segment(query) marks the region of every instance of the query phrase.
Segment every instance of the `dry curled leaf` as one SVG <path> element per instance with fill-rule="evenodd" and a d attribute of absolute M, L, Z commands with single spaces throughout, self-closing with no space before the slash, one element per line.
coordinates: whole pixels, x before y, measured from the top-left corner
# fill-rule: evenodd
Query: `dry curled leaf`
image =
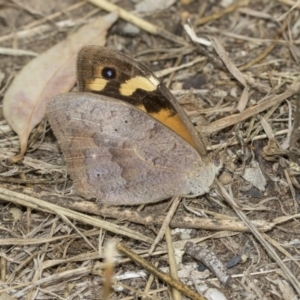
<path fill-rule="evenodd" d="M 263 158 L 268 161 L 274 161 L 280 156 L 285 155 L 289 152 L 283 149 L 282 149 L 278 142 L 273 138 L 271 139 L 269 139 L 267 145 L 263 148 L 262 155 Z"/>
<path fill-rule="evenodd" d="M 72 88 L 75 83 L 75 62 L 77 53 L 83 45 L 92 44 L 102 46 L 105 44 L 107 31 L 116 20 L 118 16 L 117 13 L 112 13 L 98 19 L 82 27 L 75 33 L 46 51 L 28 63 L 15 78 L 5 95 L 3 101 L 3 111 L 5 119 L 14 131 L 18 134 L 20 142 L 20 153 L 12 160 L 15 161 L 22 159 L 26 151 L 28 138 L 33 128 L 40 123 L 45 114 L 47 100 L 56 95 L 62 93 L 67 92 Z"/>

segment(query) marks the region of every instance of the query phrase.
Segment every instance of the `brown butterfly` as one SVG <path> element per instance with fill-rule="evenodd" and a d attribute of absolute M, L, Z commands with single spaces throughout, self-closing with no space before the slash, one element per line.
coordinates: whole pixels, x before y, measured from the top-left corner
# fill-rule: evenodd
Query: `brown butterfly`
<path fill-rule="evenodd" d="M 156 202 L 170 197 L 174 195 L 191 196 L 201 195 L 209 191 L 210 186 L 221 167 L 221 163 L 216 163 L 207 156 L 203 156 L 196 150 L 201 143 L 194 128 L 181 108 L 167 88 L 161 84 L 151 71 L 141 64 L 118 52 L 95 46 L 88 46 L 79 52 L 77 69 L 79 89 L 83 92 L 62 94 L 50 100 L 47 107 L 47 115 L 51 126 L 61 146 L 67 166 L 67 170 L 73 180 L 76 191 L 81 195 L 87 198 L 95 198 L 102 203 L 112 205 L 131 205 Z"/>

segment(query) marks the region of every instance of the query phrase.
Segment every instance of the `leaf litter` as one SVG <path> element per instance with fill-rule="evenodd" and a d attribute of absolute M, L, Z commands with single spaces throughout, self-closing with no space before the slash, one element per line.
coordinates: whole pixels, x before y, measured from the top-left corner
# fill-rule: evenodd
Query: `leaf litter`
<path fill-rule="evenodd" d="M 125 52 L 148 64 L 154 71 L 167 70 L 182 106 L 208 141 L 208 145 L 222 155 L 225 166 L 219 180 L 224 183 L 228 201 L 233 201 L 232 207 L 224 201 L 221 188 L 198 200 L 190 200 L 186 206 L 180 205 L 170 223 L 171 227 L 192 230 L 186 238 L 199 246 L 212 251 L 223 264 L 239 255 L 245 258 L 227 272 L 235 279 L 229 288 L 224 288 L 213 274 L 195 278 L 188 272 L 179 279 L 209 297 L 209 291 L 215 289 L 217 297 L 228 299 L 272 299 L 276 297 L 284 299 L 299 299 L 296 285 L 299 280 L 298 243 L 291 243 L 299 236 L 298 215 L 299 191 L 299 128 L 292 125 L 299 124 L 299 75 L 298 58 L 299 31 L 297 27 L 300 11 L 293 1 L 279 1 L 276 5 L 265 1 L 231 1 L 209 6 L 195 1 L 177 1 L 173 6 L 146 18 L 152 31 L 154 23 L 159 30 L 164 23 L 164 30 L 177 33 L 177 38 L 170 42 L 171 33 L 166 39 L 140 31 L 132 32 L 130 36 L 121 35 L 123 22 L 119 20 L 108 34 L 107 45 Z M 135 208 L 101 208 L 74 195 L 71 184 L 67 179 L 62 158 L 51 132 L 47 132 L 44 140 L 40 141 L 36 150 L 27 152 L 22 163 L 10 165 L 3 160 L 19 152 L 15 134 L 8 129 L 5 122 L 0 122 L 1 157 L 3 161 L 0 172 L 0 194 L 2 210 L 1 238 L 2 244 L 1 260 L 7 266 L 1 274 L 0 291 L 18 299 L 60 298 L 81 296 L 85 298 L 102 299 L 103 241 L 118 237 L 140 255 L 146 255 L 164 219 L 164 202 L 138 212 Z M 23 11 L 21 0 L 18 7 L 22 17 L 14 35 L 0 23 L 0 41 L 6 49 L 12 48 L 9 42 L 13 36 L 18 37 L 18 47 L 28 53 L 42 53 L 43 47 L 35 30 L 37 26 L 48 25 L 43 34 L 49 50 L 58 42 L 52 37 L 62 35 L 48 22 L 42 10 L 38 21 L 30 15 L 36 11 L 28 9 L 37 0 L 29 0 Z M 167 286 L 163 283 L 159 285 L 144 273 L 143 269 L 119 256 L 114 267 L 120 281 L 110 299 L 132 298 L 147 293 L 149 298 L 156 294 L 156 299 L 171 299 Z M 62 24 L 77 24 L 81 22 L 83 11 L 88 16 L 94 13 L 96 7 L 71 0 L 57 5 L 51 21 Z M 192 42 L 178 31 L 178 19 L 188 15 L 191 19 L 192 28 L 199 39 L 210 36 L 218 39 L 214 49 L 208 44 L 202 47 Z M 14 69 L 24 68 L 26 60 L 20 58 L 1 57 L 4 75 L 2 96 L 7 97 L 6 86 Z M 164 271 L 168 265 L 166 244 L 162 240 L 147 260 L 157 261 Z M 188 91 L 182 88 L 184 79 L 201 74 L 204 79 L 194 90 Z M 288 270 L 294 277 L 286 277 L 286 269 L 278 266 L 265 249 L 271 244 Z M 30 114 L 29 119 L 15 127 L 27 137 L 36 124 L 30 120 Z M 244 212 L 261 234 L 258 241 L 251 236 L 256 232 L 236 217 L 235 213 L 245 222 L 240 212 Z M 180 274 L 189 267 L 195 269 L 193 260 L 187 256 L 175 266 Z M 171 236 L 176 253 L 183 250 L 185 242 L 175 233 Z M 254 168 L 253 178 L 263 176 L 259 182 L 252 185 L 242 177 Z M 74 85 L 74 77 L 72 82 L 66 79 L 64 90 L 57 85 L 54 92 L 68 91 Z M 125 12 L 134 11 L 134 4 L 127 2 L 118 3 Z M 29 110 L 34 112 L 39 88 L 28 93 L 35 96 Z M 18 92 L 26 92 L 29 84 L 26 77 Z M 30 44 L 18 34 L 25 28 Z M 174 49 L 181 50 L 182 55 L 176 55 L 178 66 L 174 61 Z M 205 211 L 204 217 L 197 217 L 195 211 Z M 106 218 L 101 224 L 93 215 Z M 39 70 L 41 79 L 45 77 L 45 70 Z M 41 89 L 44 95 L 47 90 L 45 82 Z M 28 27 L 30 16 L 33 26 Z M 188 64 L 198 59 L 198 64 Z M 132 270 L 130 277 L 126 270 Z"/>

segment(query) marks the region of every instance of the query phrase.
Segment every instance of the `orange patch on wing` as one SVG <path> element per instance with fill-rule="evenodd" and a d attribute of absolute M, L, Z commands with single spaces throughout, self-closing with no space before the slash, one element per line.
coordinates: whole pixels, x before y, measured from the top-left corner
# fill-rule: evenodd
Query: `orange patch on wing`
<path fill-rule="evenodd" d="M 195 147 L 195 145 L 191 136 L 188 130 L 185 125 L 182 121 L 178 114 L 173 115 L 169 115 L 172 113 L 168 110 L 164 109 L 157 112 L 159 113 L 155 113 L 149 114 L 153 117 L 158 120 L 166 126 L 170 128 L 170 129 L 174 131 L 184 139 L 192 146 Z"/>
<path fill-rule="evenodd" d="M 136 107 L 144 112 L 145 112 L 147 113 L 146 109 L 143 104 L 139 104 L 141 105 L 137 105 Z"/>

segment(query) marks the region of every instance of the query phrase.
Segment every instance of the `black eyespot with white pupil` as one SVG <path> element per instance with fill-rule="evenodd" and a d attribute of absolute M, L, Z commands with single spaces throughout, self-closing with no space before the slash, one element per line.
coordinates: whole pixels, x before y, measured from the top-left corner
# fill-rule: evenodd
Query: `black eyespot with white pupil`
<path fill-rule="evenodd" d="M 114 79 L 116 76 L 116 70 L 114 68 L 108 67 L 106 67 L 102 69 L 102 74 L 103 78 L 108 79 Z"/>

